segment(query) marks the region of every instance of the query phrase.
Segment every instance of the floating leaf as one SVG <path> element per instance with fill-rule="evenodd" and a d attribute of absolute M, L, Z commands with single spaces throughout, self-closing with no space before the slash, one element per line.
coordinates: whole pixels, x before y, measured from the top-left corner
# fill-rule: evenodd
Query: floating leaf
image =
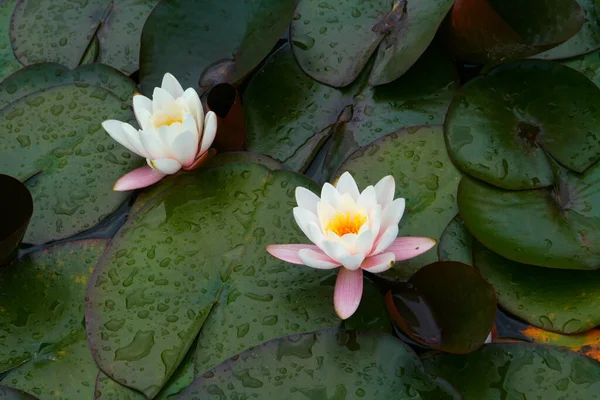
<path fill-rule="evenodd" d="M 196 357 L 196 370 L 203 372 L 245 349 L 276 337 L 340 325 L 332 307 L 335 272 L 318 270 L 284 263 L 270 256 L 264 248 L 271 243 L 300 243 L 308 241 L 293 221 L 294 189 L 299 185 L 314 189 L 314 183 L 301 175 L 281 170 L 272 171 L 258 164 L 231 163 L 222 167 L 198 170 L 149 201 L 116 235 L 99 264 L 89 286 L 86 323 L 90 341 L 99 365 L 112 378 L 151 397 L 157 393 L 176 369 L 201 327 Z M 374 290 L 375 297 L 363 301 L 384 304 L 381 295 Z"/>
<path fill-rule="evenodd" d="M 531 326 L 527 327 L 519 332 L 525 339 L 538 344 L 546 344 L 566 348 L 573 351 L 579 352 L 600 362 L 600 329 L 592 329 L 582 333 L 566 335 L 547 331 Z"/>
<path fill-rule="evenodd" d="M 326 330 L 318 332 L 296 335 L 274 340 L 241 353 L 201 376 L 181 394 L 182 398 L 193 400 L 208 398 L 215 395 L 221 398 L 261 398 L 270 399 L 283 398 L 293 400 L 297 399 L 356 398 L 377 399 L 389 398 L 406 399 L 416 397 L 426 400 L 460 399 L 459 395 L 443 380 L 432 378 L 425 373 L 418 358 L 410 348 L 401 341 L 391 336 L 375 333 L 358 333 L 333 330 Z"/>
<path fill-rule="evenodd" d="M 459 59 L 472 64 L 498 63 L 532 56 L 562 44 L 578 33 L 584 24 L 584 13 L 577 0 L 533 0 L 526 3 L 519 0 L 456 0 L 449 16 L 442 36 Z"/>
<path fill-rule="evenodd" d="M 14 55 L 11 46 L 9 32 L 10 20 L 12 13 L 18 0 L 0 0 L 0 81 L 22 67 L 20 63 Z"/>
<path fill-rule="evenodd" d="M 448 106 L 458 86 L 456 70 L 451 60 L 436 48 L 429 49 L 409 72 L 393 83 L 373 88 L 367 86 L 365 82 L 358 82 L 346 90 L 337 90 L 313 81 L 302 72 L 293 58 L 290 48 L 286 46 L 273 55 L 249 82 L 243 101 L 247 122 L 247 149 L 268 155 L 294 170 L 304 171 L 330 136 L 332 141 L 325 167 L 325 174 L 331 176 L 337 167 L 355 150 L 386 134 L 408 126 L 442 123 Z"/>
<path fill-rule="evenodd" d="M 457 261 L 469 265 L 473 265 L 472 250 L 472 244 L 473 240 L 472 236 L 466 228 L 462 219 L 460 216 L 456 216 L 448 225 L 440 238 L 438 246 L 438 253 L 440 261 Z"/>
<path fill-rule="evenodd" d="M 5 400 L 37 400 L 35 397 L 23 392 L 13 388 L 8 387 L 0 386 L 0 399 Z"/>
<path fill-rule="evenodd" d="M 461 263 L 449 261 L 430 264 L 418 270 L 408 281 L 407 285 L 399 290 L 391 290 L 386 296 L 386 304 L 394 322 L 412 339 L 424 345 L 450 353 L 467 353 L 475 350 L 483 344 L 492 328 L 496 314 L 496 296 L 492 287 L 475 268 Z"/>
<path fill-rule="evenodd" d="M 68 84 L 33 93 L 21 98 L 0 110 L 0 172 L 11 175 L 25 182 L 32 194 L 35 206 L 33 216 L 24 241 L 37 244 L 67 237 L 93 226 L 115 210 L 129 195 L 111 190 L 113 184 L 122 175 L 141 164 L 139 158 L 117 143 L 102 129 L 100 123 L 108 118 L 129 121 L 134 119 L 133 112 L 112 93 L 95 86 L 80 87 L 76 84 Z"/>
<path fill-rule="evenodd" d="M 557 400 L 596 399 L 600 385 L 600 364 L 586 356 L 559 348 L 525 343 L 500 343 L 488 345 L 478 351 L 465 355 L 441 354 L 423 361 L 428 372 L 447 380 L 463 396 L 464 400 L 474 400 L 504 398 L 538 398 L 546 400 Z"/>
<path fill-rule="evenodd" d="M 588 53 L 600 48 L 600 8 L 596 0 L 577 0 L 584 11 L 585 21 L 581 30 L 573 37 L 564 43 L 550 50 L 535 56 L 535 58 L 546 59 L 563 59 L 577 56 Z"/>
<path fill-rule="evenodd" d="M 458 203 L 463 220 L 469 231 L 486 247 L 504 257 L 521 263 L 560 269 L 600 269 L 600 210 L 597 206 L 600 202 L 598 187 L 600 183 L 600 163 L 595 165 L 583 175 L 571 172 L 563 172 L 558 176 L 555 188 L 519 191 L 505 191 L 465 176 L 458 187 Z"/>
<path fill-rule="evenodd" d="M 355 80 L 368 62 L 369 58 L 379 48 L 373 70 L 369 79 L 371 86 L 392 82 L 402 75 L 415 63 L 431 42 L 440 23 L 455 0 L 392 1 L 380 0 L 367 1 L 355 0 L 332 4 L 318 0 L 303 0 L 298 3 L 290 32 L 295 55 L 301 68 L 314 79 L 325 84 L 337 87 L 347 86 Z"/>
<path fill-rule="evenodd" d="M 79 329 L 75 330 L 61 343 L 53 347 L 47 347 L 38 354 L 31 360 L 21 367 L 11 371 L 4 379 L 2 383 L 44 399 L 59 397 L 65 399 L 92 399 L 94 395 L 94 381 L 99 369 L 95 363 L 87 343 L 85 332 L 79 323 Z"/>
<path fill-rule="evenodd" d="M 600 271 L 581 271 L 563 270 L 544 268 L 527 265 L 508 260 L 490 251 L 476 241 L 473 250 L 474 264 L 492 285 L 498 294 L 499 304 L 511 313 L 535 326 L 550 330 L 568 334 L 586 331 L 600 324 L 600 312 L 597 305 L 600 300 Z"/>
<path fill-rule="evenodd" d="M 0 326 L 4 327 L 0 333 L 0 372 L 6 371 L 25 362 L 35 356 L 43 347 L 59 342 L 81 327 L 84 318 L 82 308 L 87 283 L 97 260 L 104 250 L 107 240 L 85 240 L 56 245 L 42 251 L 30 253 L 6 267 L 0 269 Z"/>
<path fill-rule="evenodd" d="M 494 69 L 485 76 L 474 79 L 462 87 L 450 106 L 445 123 L 445 131 L 449 154 L 459 168 L 472 176 L 499 187 L 510 189 L 524 189 L 550 186 L 553 181 L 551 162 L 548 157 L 547 152 L 563 165 L 578 172 L 583 172 L 600 158 L 600 137 L 593 132 L 600 123 L 600 90 L 582 75 L 571 69 L 552 62 L 536 60 L 527 60 L 508 63 Z"/>
<path fill-rule="evenodd" d="M 51 63 L 40 63 L 23 68 L 0 83 L 0 109 L 18 99 L 43 89 L 68 83 L 76 83 L 97 86 L 110 91 L 120 98 L 122 102 L 131 103 L 133 94 L 136 90 L 136 84 L 130 78 L 111 67 L 103 64 L 92 64 L 81 66 L 73 70 L 67 68 L 59 64 Z"/>
<path fill-rule="evenodd" d="M 461 174 L 451 162 L 445 150 L 443 133 L 440 125 L 430 127 L 415 127 L 387 135 L 356 152 L 339 168 L 338 175 L 345 171 L 350 171 L 360 187 L 365 187 L 388 175 L 394 176 L 396 183 L 395 197 L 406 198 L 406 208 L 399 226 L 399 236 L 421 236 L 439 239 L 447 225 L 457 213 L 456 193 Z M 417 257 L 399 263 L 383 275 L 395 279 L 407 279 L 422 266 L 438 261 L 437 247 Z"/>
<path fill-rule="evenodd" d="M 598 87 L 600 87 L 600 50 L 588 53 L 589 54 L 562 61 L 563 65 L 565 65 L 578 71 L 586 76 L 590 80 Z"/>
<path fill-rule="evenodd" d="M 261 0 L 250 2 L 241 2 L 237 0 L 173 0 L 159 2 L 147 20 L 142 34 L 140 56 L 140 79 L 144 92 L 150 93 L 154 87 L 159 85 L 166 70 L 174 74 L 184 87 L 200 87 L 204 90 L 217 83 L 234 83 L 251 71 L 272 49 L 290 22 L 294 6 L 294 0 Z"/>
<path fill-rule="evenodd" d="M 98 62 L 108 64 L 126 73 L 130 74 L 138 69 L 139 42 L 142 28 L 148 16 L 158 0 L 90 0 L 83 2 L 56 3 L 52 0 L 23 0 L 18 2 L 11 20 L 10 29 L 11 43 L 16 56 L 25 66 L 41 62 L 57 62 L 72 69 L 78 66 L 86 57 L 86 52 L 90 46 L 99 46 Z"/>
<path fill-rule="evenodd" d="M 0 219 L 2 223 L 0 226 L 0 267 L 4 264 L 8 262 L 21 242 L 29 223 L 33 210 L 33 201 L 31 195 L 26 186 L 16 179 L 7 175 L 0 175 L 0 186 L 3 194 L 0 198 Z"/>

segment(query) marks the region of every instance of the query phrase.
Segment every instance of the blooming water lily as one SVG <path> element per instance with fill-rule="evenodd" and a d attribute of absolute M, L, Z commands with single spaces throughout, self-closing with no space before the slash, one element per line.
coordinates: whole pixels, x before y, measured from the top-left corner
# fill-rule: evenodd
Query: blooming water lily
<path fill-rule="evenodd" d="M 357 309 L 362 296 L 363 286 L 363 270 L 375 273 L 383 272 L 392 267 L 395 262 L 412 258 L 430 250 L 436 243 L 435 239 L 420 237 L 398 237 L 398 225 L 405 208 L 405 200 L 401 198 L 393 200 L 396 185 L 392 176 L 386 176 L 374 186 L 369 186 L 360 193 L 354 178 L 347 171 L 340 178 L 335 187 L 328 183 L 323 186 L 320 197 L 303 187 L 297 187 L 295 194 L 298 206 L 293 209 L 295 219 L 300 228 L 313 244 L 284 244 L 267 246 L 267 251 L 281 260 L 296 264 L 300 264 L 319 269 L 330 269 L 340 267 L 337 278 L 334 295 L 334 306 L 337 314 L 342 320 L 350 317 Z"/>
<path fill-rule="evenodd" d="M 116 120 L 103 121 L 102 125 L 111 137 L 131 151 L 146 159 L 148 165 L 137 169 L 125 175 L 116 182 L 113 189 L 118 191 L 131 190 L 152 185 L 167 175 L 176 173 L 181 169 L 191 170 L 202 162 L 215 138 L 217 127 L 217 118 L 214 112 L 208 112 L 205 117 L 199 96 L 193 88 L 184 89 L 173 75 L 166 73 L 163 78 L 161 87 L 154 88 L 152 100 L 140 94 L 133 95 L 133 107 L 136 118 L 141 129 L 137 130 L 129 124 Z"/>

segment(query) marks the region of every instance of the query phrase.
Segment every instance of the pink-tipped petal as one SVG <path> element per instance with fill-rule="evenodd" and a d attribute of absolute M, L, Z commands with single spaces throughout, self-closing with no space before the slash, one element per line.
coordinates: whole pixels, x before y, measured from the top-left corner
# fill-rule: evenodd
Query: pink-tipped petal
<path fill-rule="evenodd" d="M 353 271 L 341 267 L 338 273 L 334 291 L 334 307 L 338 317 L 344 320 L 352 316 L 359 306 L 363 290 L 363 276 L 362 269 L 358 269 Z"/>
<path fill-rule="evenodd" d="M 423 237 L 399 237 L 385 250 L 388 252 L 393 252 L 396 257 L 396 261 L 406 260 L 417 256 L 424 253 L 432 248 L 436 245 L 437 241 L 434 239 Z"/>
<path fill-rule="evenodd" d="M 314 268 L 319 269 L 331 269 L 335 268 L 340 267 L 340 263 L 335 261 L 325 254 L 322 250 L 318 249 L 315 250 L 306 248 L 308 249 L 303 249 L 298 252 L 298 255 L 304 265 Z"/>
<path fill-rule="evenodd" d="M 166 175 L 154 170 L 148 166 L 143 166 L 128 173 L 119 179 L 114 185 L 113 190 L 118 191 L 127 191 L 147 187 L 161 180 Z"/>
<path fill-rule="evenodd" d="M 361 264 L 361 268 L 368 271 L 372 273 L 380 273 L 385 271 L 391 268 L 396 260 L 394 252 L 387 252 L 378 255 L 369 257 L 365 259 L 363 263 Z"/>
<path fill-rule="evenodd" d="M 266 251 L 275 257 L 279 259 L 290 263 L 297 264 L 304 264 L 298 255 L 299 250 L 308 249 L 315 251 L 318 251 L 319 249 L 316 245 L 304 244 L 284 244 L 282 245 L 269 245 L 266 247 Z"/>

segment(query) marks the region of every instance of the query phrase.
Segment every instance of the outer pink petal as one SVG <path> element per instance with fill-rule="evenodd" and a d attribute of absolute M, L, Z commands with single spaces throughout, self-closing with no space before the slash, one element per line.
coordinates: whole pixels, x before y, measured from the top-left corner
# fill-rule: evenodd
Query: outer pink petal
<path fill-rule="evenodd" d="M 321 250 L 316 251 L 311 249 L 303 249 L 298 252 L 299 259 L 300 258 L 304 265 L 314 268 L 319 269 L 331 269 L 340 267 L 340 263 L 332 259 L 328 256 Z"/>
<path fill-rule="evenodd" d="M 429 250 L 436 245 L 437 241 L 434 239 L 423 237 L 399 237 L 384 251 L 389 252 L 393 252 L 396 257 L 396 261 L 406 260 L 417 256 Z"/>
<path fill-rule="evenodd" d="M 361 265 L 361 268 L 366 270 L 372 273 L 378 273 L 383 272 L 391 268 L 395 262 L 395 257 L 394 253 L 390 252 L 386 252 L 370 257 L 366 258 Z"/>
<path fill-rule="evenodd" d="M 300 250 L 307 249 L 323 253 L 316 245 L 304 244 L 287 244 L 277 245 L 268 245 L 265 250 L 275 257 L 279 259 L 290 263 L 299 264 L 304 264 L 300 258 L 299 259 L 298 253 Z"/>
<path fill-rule="evenodd" d="M 352 271 L 345 268 L 340 268 L 337 277 L 334 293 L 334 307 L 337 314 L 341 319 L 346 319 L 353 315 L 359 306 L 363 290 L 363 274 L 362 269 L 359 269 Z"/>
<path fill-rule="evenodd" d="M 113 190 L 118 191 L 127 191 L 147 187 L 161 180 L 166 175 L 152 169 L 151 167 L 146 165 L 129 172 L 118 180 L 113 187 Z"/>

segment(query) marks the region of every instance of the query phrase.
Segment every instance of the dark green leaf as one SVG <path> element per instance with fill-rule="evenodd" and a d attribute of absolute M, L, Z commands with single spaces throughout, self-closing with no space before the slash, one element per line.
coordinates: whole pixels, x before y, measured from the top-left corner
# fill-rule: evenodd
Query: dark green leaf
<path fill-rule="evenodd" d="M 8 387 L 0 386 L 0 399 L 5 400 L 37 400 L 35 397 L 28 394 L 12 388 Z"/>
<path fill-rule="evenodd" d="M 457 261 L 469 265 L 473 265 L 472 248 L 472 244 L 473 240 L 472 236 L 466 228 L 462 219 L 460 216 L 456 216 L 448 225 L 440 238 L 440 241 L 438 245 L 438 253 L 440 261 Z"/>
<path fill-rule="evenodd" d="M 13 53 L 10 41 L 9 30 L 10 22 L 10 18 L 17 2 L 17 0 L 0 0 L 0 81 L 4 79 L 12 73 L 23 67 L 16 58 Z"/>
<path fill-rule="evenodd" d="M 0 220 L 3 222 L 0 225 L 0 267 L 11 260 L 21 242 L 27 228 L 33 212 L 33 200 L 31 195 L 26 186 L 16 179 L 10 176 L 0 174 L 0 186 L 3 194 L 0 198 Z"/>

